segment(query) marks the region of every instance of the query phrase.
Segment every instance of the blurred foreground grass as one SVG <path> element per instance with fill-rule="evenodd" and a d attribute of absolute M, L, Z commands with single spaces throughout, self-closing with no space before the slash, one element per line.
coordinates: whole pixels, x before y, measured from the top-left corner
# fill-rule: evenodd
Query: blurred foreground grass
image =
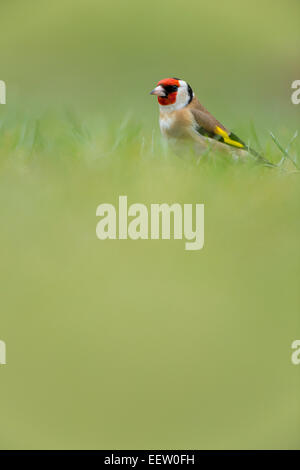
<path fill-rule="evenodd" d="M 299 448 L 300 423 L 299 370 L 291 364 L 291 342 L 299 337 L 300 174 L 265 168 L 252 163 L 236 163 L 214 156 L 203 162 L 182 160 L 170 153 L 161 142 L 157 130 L 129 118 L 112 121 L 98 115 L 78 116 L 75 112 L 16 113 L 1 115 L 0 147 L 1 276 L 1 338 L 7 342 L 7 366 L 1 366 L 0 448 L 100 448 L 104 449 L 161 448 Z M 129 203 L 205 203 L 205 248 L 198 252 L 185 252 L 183 241 L 99 241 L 95 234 L 97 205 L 103 202 L 117 203 L 120 194 L 127 194 Z M 280 155 L 270 138 L 260 143 L 270 159 L 279 161 Z M 286 145 L 291 136 L 283 130 L 276 135 Z M 295 141 L 291 153 L 299 158 L 299 142 Z"/>

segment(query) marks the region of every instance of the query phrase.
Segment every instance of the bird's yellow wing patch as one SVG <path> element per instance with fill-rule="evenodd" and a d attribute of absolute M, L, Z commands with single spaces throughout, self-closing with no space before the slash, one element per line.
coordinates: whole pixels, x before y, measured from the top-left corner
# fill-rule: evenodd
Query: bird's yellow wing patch
<path fill-rule="evenodd" d="M 221 136 L 223 138 L 224 142 L 225 143 L 236 147 L 243 148 L 246 146 L 244 145 L 240 142 L 232 139 L 229 134 L 220 127 L 218 126 L 216 126 L 215 131 L 216 134 Z"/>

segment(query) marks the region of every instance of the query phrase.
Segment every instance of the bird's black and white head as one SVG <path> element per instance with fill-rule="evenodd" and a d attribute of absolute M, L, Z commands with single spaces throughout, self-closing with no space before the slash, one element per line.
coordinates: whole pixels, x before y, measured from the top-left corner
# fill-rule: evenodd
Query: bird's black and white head
<path fill-rule="evenodd" d="M 192 89 L 188 83 L 183 80 L 176 78 L 169 78 L 161 80 L 157 84 L 157 85 L 151 93 L 152 94 L 157 96 L 159 104 L 162 110 L 167 111 L 172 111 L 180 109 L 188 105 L 192 101 L 194 94 Z"/>

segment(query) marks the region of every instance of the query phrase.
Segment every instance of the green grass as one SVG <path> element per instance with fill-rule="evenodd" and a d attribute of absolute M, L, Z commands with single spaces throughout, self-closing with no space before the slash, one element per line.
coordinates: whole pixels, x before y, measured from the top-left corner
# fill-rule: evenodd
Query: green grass
<path fill-rule="evenodd" d="M 34 168 L 44 164 L 55 166 L 78 163 L 87 167 L 101 168 L 114 165 L 117 159 L 123 161 L 127 165 L 134 161 L 140 164 L 154 160 L 171 162 L 175 167 L 183 163 L 169 149 L 161 137 L 156 121 L 151 124 L 149 119 L 140 121 L 133 117 L 134 113 L 119 114 L 117 119 L 107 118 L 100 113 L 88 113 L 76 112 L 71 108 L 59 111 L 48 110 L 23 113 L 17 107 L 7 113 L 3 112 L 0 116 L 0 139 L 1 165 L 22 161 L 27 168 Z M 297 133 L 283 128 L 275 131 L 276 135 L 271 131 L 263 136 L 264 142 L 259 139 L 255 125 L 252 120 L 250 127 L 242 126 L 240 131 L 248 145 L 256 149 L 280 169 L 288 172 L 289 168 L 299 169 L 300 139 Z M 191 153 L 188 157 L 189 166 L 198 167 L 201 160 L 200 171 L 203 166 L 215 168 L 217 172 L 221 169 L 248 166 L 255 166 L 256 160 L 250 156 L 246 161 L 239 161 L 235 166 L 233 160 L 210 151 L 202 158 Z M 187 162 L 187 155 L 182 154 L 182 160 Z"/>
<path fill-rule="evenodd" d="M 299 335 L 299 174 L 285 162 L 282 168 L 270 169 L 250 162 L 234 162 L 219 155 L 209 155 L 204 161 L 180 159 L 164 147 L 157 127 L 128 117 L 114 121 L 99 114 L 83 114 L 69 111 L 17 112 L 1 115 L 0 148 L 1 270 L 2 302 L 1 337 L 7 344 L 8 365 L 1 368 L 1 448 L 299 448 L 299 373 L 290 361 L 290 345 Z M 205 203 L 205 248 L 197 253 L 185 252 L 183 241 L 99 241 L 96 237 L 96 207 L 103 202 L 117 203 L 120 194 L 127 194 L 129 202 Z M 282 154 L 267 134 L 260 145 L 272 162 L 280 162 Z M 299 143 L 296 138 L 288 152 L 299 162 Z M 286 148 L 291 137 L 283 130 L 276 138 Z"/>

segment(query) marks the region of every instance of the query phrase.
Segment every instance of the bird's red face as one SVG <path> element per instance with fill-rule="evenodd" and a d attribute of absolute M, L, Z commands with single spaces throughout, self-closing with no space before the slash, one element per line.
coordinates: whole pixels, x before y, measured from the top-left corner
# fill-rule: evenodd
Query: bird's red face
<path fill-rule="evenodd" d="M 156 88 L 150 93 L 157 96 L 159 104 L 163 106 L 170 105 L 175 103 L 177 98 L 178 88 L 180 87 L 180 83 L 178 79 L 174 78 L 168 78 L 162 80 L 158 82 Z"/>

